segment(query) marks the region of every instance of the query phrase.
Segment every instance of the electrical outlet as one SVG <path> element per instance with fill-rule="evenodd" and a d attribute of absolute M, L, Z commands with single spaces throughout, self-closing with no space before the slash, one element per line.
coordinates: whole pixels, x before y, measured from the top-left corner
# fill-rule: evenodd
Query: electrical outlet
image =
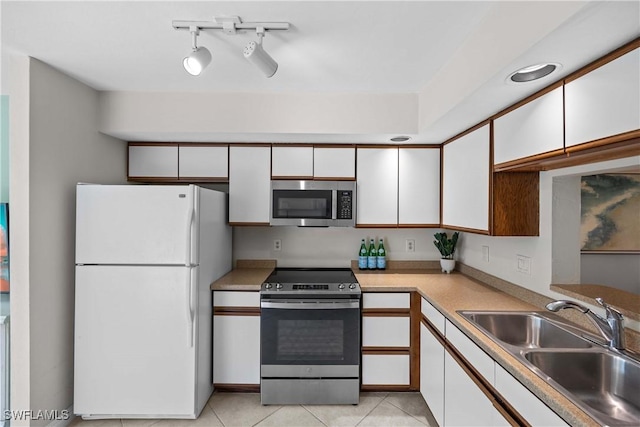
<path fill-rule="evenodd" d="M 530 275 L 531 273 L 531 258 L 528 257 L 523 255 L 517 255 L 517 265 L 516 267 L 518 272 Z"/>
<path fill-rule="evenodd" d="M 405 248 L 406 252 L 415 252 L 415 239 L 406 239 L 405 244 Z"/>
<path fill-rule="evenodd" d="M 488 263 L 489 261 L 489 246 L 483 245 L 482 248 L 482 257 L 483 261 Z"/>
<path fill-rule="evenodd" d="M 273 242 L 273 250 L 276 251 L 281 251 L 282 245 L 281 239 L 274 239 Z"/>

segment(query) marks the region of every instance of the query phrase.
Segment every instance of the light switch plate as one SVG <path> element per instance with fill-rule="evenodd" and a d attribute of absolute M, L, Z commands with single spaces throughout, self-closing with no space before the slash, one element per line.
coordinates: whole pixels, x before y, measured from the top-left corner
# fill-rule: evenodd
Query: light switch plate
<path fill-rule="evenodd" d="M 518 272 L 525 274 L 531 274 L 531 258 L 523 255 L 517 255 L 517 263 L 516 268 Z"/>

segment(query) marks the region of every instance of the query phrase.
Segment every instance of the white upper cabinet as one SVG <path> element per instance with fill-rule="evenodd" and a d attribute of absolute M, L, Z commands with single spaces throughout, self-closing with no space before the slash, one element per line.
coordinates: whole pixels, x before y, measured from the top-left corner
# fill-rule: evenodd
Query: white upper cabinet
<path fill-rule="evenodd" d="M 356 224 L 361 225 L 397 225 L 398 221 L 398 147 L 387 147 L 383 148 L 357 148 L 357 211 Z"/>
<path fill-rule="evenodd" d="M 440 221 L 440 148 L 405 148 L 401 147 L 398 152 L 399 158 L 398 193 L 398 223 L 402 225 L 439 225 Z"/>
<path fill-rule="evenodd" d="M 129 178 L 178 178 L 178 145 L 138 145 L 130 144 L 128 148 L 128 174 Z"/>
<path fill-rule="evenodd" d="M 565 93 L 566 146 L 568 147 L 638 129 L 640 128 L 640 47 L 566 84 Z"/>
<path fill-rule="evenodd" d="M 272 154 L 271 175 L 273 179 L 283 178 L 312 179 L 314 174 L 313 172 L 314 162 L 314 150 L 313 146 L 290 146 L 274 145 L 272 148 Z"/>
<path fill-rule="evenodd" d="M 331 146 L 327 147 L 315 146 L 313 150 L 313 175 L 315 178 L 328 179 L 355 179 L 356 161 L 356 148 L 352 146 L 339 147 Z"/>
<path fill-rule="evenodd" d="M 563 96 L 562 86 L 553 90 L 518 108 L 494 120 L 494 164 L 498 164 L 535 155 L 564 149 Z"/>
<path fill-rule="evenodd" d="M 218 179 L 226 181 L 228 178 L 228 146 L 186 145 L 180 145 L 178 158 L 179 162 L 179 178 L 201 178 Z"/>
<path fill-rule="evenodd" d="M 490 143 L 489 126 L 488 124 L 443 146 L 443 180 L 442 189 L 443 193 L 442 220 L 443 225 L 484 231 L 489 229 L 490 159 Z"/>
<path fill-rule="evenodd" d="M 270 208 L 271 146 L 240 146 L 234 145 L 229 147 L 229 223 L 268 224 L 270 219 Z"/>

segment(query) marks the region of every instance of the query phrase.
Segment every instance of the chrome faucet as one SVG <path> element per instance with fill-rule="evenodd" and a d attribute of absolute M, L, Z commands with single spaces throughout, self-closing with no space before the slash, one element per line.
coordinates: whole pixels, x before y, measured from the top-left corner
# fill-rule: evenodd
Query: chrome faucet
<path fill-rule="evenodd" d="M 580 311 L 586 315 L 598 329 L 601 334 L 605 339 L 608 347 L 620 351 L 624 350 L 624 338 L 623 315 L 617 310 L 611 307 L 604 302 L 602 298 L 596 298 L 596 301 L 605 309 L 606 315 L 606 319 L 593 312 L 588 308 L 575 302 L 567 300 L 560 300 L 552 302 L 546 305 L 546 308 L 551 311 L 556 312 L 561 309 L 572 308 Z"/>

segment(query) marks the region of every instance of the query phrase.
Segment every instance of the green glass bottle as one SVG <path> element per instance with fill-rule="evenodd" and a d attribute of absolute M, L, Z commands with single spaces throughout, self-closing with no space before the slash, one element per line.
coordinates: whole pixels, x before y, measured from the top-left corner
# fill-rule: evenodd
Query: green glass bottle
<path fill-rule="evenodd" d="M 368 269 L 376 269 L 377 265 L 377 252 L 375 247 L 375 243 L 373 238 L 370 239 L 370 244 L 368 249 L 367 266 Z"/>
<path fill-rule="evenodd" d="M 361 270 L 367 269 L 368 263 L 368 251 L 366 247 L 365 240 L 363 237 L 361 240 L 361 244 L 359 252 L 358 263 L 358 268 Z"/>
<path fill-rule="evenodd" d="M 385 270 L 386 268 L 386 251 L 384 247 L 383 240 L 384 239 L 380 239 L 379 242 L 377 252 L 377 269 L 381 270 Z"/>

